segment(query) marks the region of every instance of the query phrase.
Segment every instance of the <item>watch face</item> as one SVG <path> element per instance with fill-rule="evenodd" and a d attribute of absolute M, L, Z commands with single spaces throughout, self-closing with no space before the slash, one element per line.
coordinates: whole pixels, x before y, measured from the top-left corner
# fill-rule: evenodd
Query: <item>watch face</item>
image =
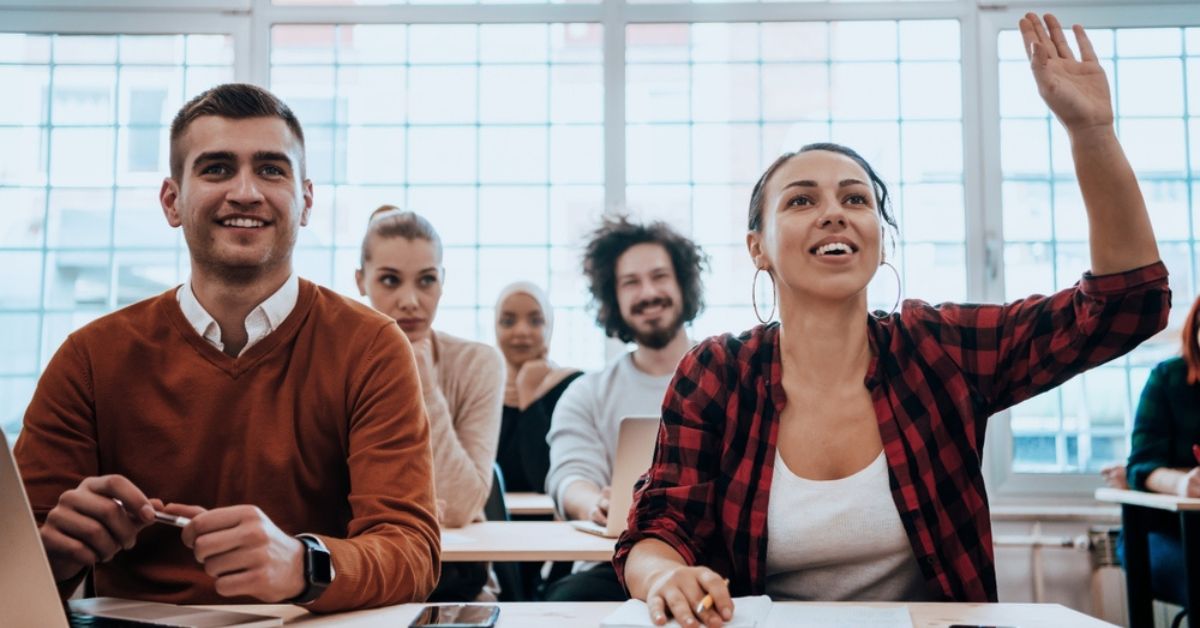
<path fill-rule="evenodd" d="M 307 549 L 308 571 L 310 582 L 317 584 L 326 585 L 330 584 L 332 580 L 331 558 L 329 553 L 318 548 L 309 545 Z"/>

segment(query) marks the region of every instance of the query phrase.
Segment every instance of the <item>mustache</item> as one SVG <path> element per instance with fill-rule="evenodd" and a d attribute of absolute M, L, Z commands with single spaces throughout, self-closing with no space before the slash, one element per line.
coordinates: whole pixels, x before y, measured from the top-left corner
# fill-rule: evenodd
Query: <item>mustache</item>
<path fill-rule="evenodd" d="M 641 301 L 635 304 L 631 309 L 631 314 L 640 314 L 647 308 L 658 306 L 665 308 L 669 308 L 673 305 L 673 301 L 670 297 L 663 296 L 653 298 Z"/>

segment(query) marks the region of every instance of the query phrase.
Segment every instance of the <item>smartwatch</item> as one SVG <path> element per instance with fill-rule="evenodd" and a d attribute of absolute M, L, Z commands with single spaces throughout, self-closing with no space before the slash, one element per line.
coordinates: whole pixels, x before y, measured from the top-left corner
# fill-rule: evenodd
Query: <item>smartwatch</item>
<path fill-rule="evenodd" d="M 308 604 L 318 599 L 333 581 L 334 575 L 330 552 L 318 537 L 307 534 L 301 534 L 296 537 L 305 546 L 304 567 L 304 573 L 306 584 L 305 588 L 300 595 L 290 601 L 294 604 Z"/>

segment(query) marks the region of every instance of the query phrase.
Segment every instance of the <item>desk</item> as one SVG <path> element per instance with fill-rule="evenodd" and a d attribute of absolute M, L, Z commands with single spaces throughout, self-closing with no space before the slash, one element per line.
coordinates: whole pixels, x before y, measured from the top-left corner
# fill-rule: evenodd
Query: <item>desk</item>
<path fill-rule="evenodd" d="M 1095 497 L 1098 501 L 1120 504 L 1122 509 L 1122 526 L 1124 538 L 1124 555 L 1127 598 L 1130 627 L 1135 628 L 1154 626 L 1146 515 L 1154 510 L 1174 512 L 1179 514 L 1187 584 L 1187 600 L 1189 610 L 1188 621 L 1191 628 L 1200 628 L 1200 565 L 1200 499 L 1176 497 L 1148 492 L 1104 488 L 1096 490 Z"/>
<path fill-rule="evenodd" d="M 979 604 L 957 603 L 916 603 L 907 605 L 915 628 L 942 628 L 955 623 L 982 625 L 1004 625 L 1025 628 L 1116 628 L 1110 624 L 1056 604 Z M 543 603 L 500 603 L 499 628 L 554 628 L 595 627 L 620 604 L 613 602 L 569 603 Z M 288 618 L 286 624 L 309 627 L 340 626 L 351 628 L 406 628 L 424 605 L 408 604 L 373 610 L 325 616 L 311 615 L 299 607 L 282 605 L 268 605 L 229 607 L 245 611 Z M 830 603 L 799 603 L 787 602 L 775 606 L 801 607 L 805 605 L 830 605 Z M 765 628 L 793 628 L 783 626 L 769 618 Z M 861 606 L 896 606 L 900 604 L 870 604 L 854 603 Z"/>
<path fill-rule="evenodd" d="M 553 501 L 549 495 L 530 492 L 511 492 L 505 494 L 505 503 L 510 515 L 551 515 L 555 513 Z"/>
<path fill-rule="evenodd" d="M 554 521 L 486 521 L 455 529 L 443 529 L 441 559 L 446 562 L 492 561 L 498 562 L 543 561 L 611 561 L 616 539 L 608 539 L 576 530 L 568 522 Z"/>

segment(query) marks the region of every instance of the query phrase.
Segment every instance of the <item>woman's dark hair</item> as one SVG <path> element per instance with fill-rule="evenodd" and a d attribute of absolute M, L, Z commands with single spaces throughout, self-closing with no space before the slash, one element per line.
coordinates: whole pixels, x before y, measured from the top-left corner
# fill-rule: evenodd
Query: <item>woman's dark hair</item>
<path fill-rule="evenodd" d="M 371 237 L 392 238 L 401 237 L 410 241 L 418 239 L 427 240 L 433 244 L 439 264 L 442 257 L 442 246 L 440 237 L 430 222 L 415 212 L 402 210 L 392 205 L 382 205 L 372 213 L 362 244 L 360 268 L 371 258 L 369 246 Z"/>
<path fill-rule="evenodd" d="M 1189 311 L 1182 330 L 1182 354 L 1187 366 L 1187 384 L 1193 384 L 1200 383 L 1200 340 L 1197 339 L 1200 332 L 1200 298 L 1197 298 Z"/>
<path fill-rule="evenodd" d="M 764 203 L 763 192 L 766 184 L 778 169 L 792 158 L 800 154 L 818 150 L 832 152 L 848 157 L 862 167 L 869 177 L 874 192 L 876 204 L 881 218 L 894 229 L 898 229 L 897 224 L 891 212 L 890 199 L 886 185 L 868 162 L 854 150 L 836 143 L 813 143 L 804 146 L 796 151 L 783 154 L 768 167 L 754 186 L 749 204 L 748 231 L 761 231 Z"/>
<path fill-rule="evenodd" d="M 596 320 L 604 329 L 608 337 L 616 337 L 627 343 L 635 340 L 635 332 L 622 318 L 616 294 L 616 264 L 619 257 L 632 246 L 645 243 L 658 244 L 664 248 L 672 261 L 674 272 L 680 288 L 682 302 L 681 323 L 691 322 L 704 307 L 703 296 L 702 269 L 707 266 L 708 258 L 695 243 L 672 229 L 666 223 L 657 221 L 646 225 L 632 223 L 624 216 L 604 218 L 600 227 L 592 233 L 583 257 L 583 267 L 596 310 Z"/>

